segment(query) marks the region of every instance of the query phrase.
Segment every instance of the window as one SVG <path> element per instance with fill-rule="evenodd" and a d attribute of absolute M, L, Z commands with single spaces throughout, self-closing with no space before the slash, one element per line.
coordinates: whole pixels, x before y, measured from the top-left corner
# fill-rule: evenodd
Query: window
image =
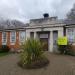
<path fill-rule="evenodd" d="M 34 32 L 30 32 L 30 37 L 33 38 L 34 38 Z"/>
<path fill-rule="evenodd" d="M 75 41 L 75 29 L 73 28 L 69 28 L 67 31 L 67 33 L 68 39 L 70 43 L 74 43 Z"/>
<path fill-rule="evenodd" d="M 2 32 L 2 44 L 5 45 L 6 45 L 7 41 L 7 37 L 6 32 Z"/>
<path fill-rule="evenodd" d="M 20 31 L 19 34 L 19 40 L 20 42 L 24 42 L 25 40 L 25 31 Z"/>
<path fill-rule="evenodd" d="M 10 35 L 10 41 L 13 45 L 16 41 L 16 32 L 11 32 Z"/>

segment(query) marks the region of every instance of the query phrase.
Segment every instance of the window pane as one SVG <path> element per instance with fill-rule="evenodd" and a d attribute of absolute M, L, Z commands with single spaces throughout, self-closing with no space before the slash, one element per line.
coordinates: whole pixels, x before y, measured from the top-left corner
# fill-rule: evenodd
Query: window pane
<path fill-rule="evenodd" d="M 14 42 L 12 43 L 16 42 L 16 33 L 15 32 L 11 32 L 11 42 Z"/>
<path fill-rule="evenodd" d="M 34 38 L 34 32 L 31 32 L 30 35 L 31 38 Z"/>
<path fill-rule="evenodd" d="M 6 32 L 2 32 L 2 42 L 5 43 L 6 43 Z"/>
<path fill-rule="evenodd" d="M 75 35 L 74 30 L 75 29 L 71 28 L 70 29 L 69 28 L 67 32 L 68 34 L 68 39 L 70 43 L 71 43 L 75 42 L 74 35 L 75 37 L 74 33 Z"/>

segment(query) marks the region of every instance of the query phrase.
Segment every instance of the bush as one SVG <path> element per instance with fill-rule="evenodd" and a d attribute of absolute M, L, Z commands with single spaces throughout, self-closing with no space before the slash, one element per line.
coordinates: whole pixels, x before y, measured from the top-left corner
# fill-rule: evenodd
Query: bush
<path fill-rule="evenodd" d="M 72 45 L 70 44 L 68 45 L 67 46 L 67 53 L 66 54 L 68 55 L 75 56 L 75 50 L 74 50 Z"/>
<path fill-rule="evenodd" d="M 38 65 L 38 63 L 42 63 L 40 62 L 45 58 L 43 54 L 44 52 L 42 48 L 42 45 L 39 40 L 31 39 L 29 39 L 23 43 L 21 47 L 24 51 L 22 52 L 20 58 L 21 58 L 20 63 L 22 66 L 22 67 L 26 66 L 24 67 L 30 67 L 33 66 L 31 67 Z M 42 62 L 45 63 L 47 62 Z M 41 65 L 40 64 L 40 66 L 41 66 Z"/>
<path fill-rule="evenodd" d="M 63 54 L 75 56 L 75 51 L 73 49 L 71 44 L 66 44 L 68 45 L 58 45 L 58 50 L 59 50 L 61 54 Z"/>
<path fill-rule="evenodd" d="M 1 47 L 0 45 L 0 52 L 9 52 L 10 48 L 6 45 L 2 45 Z"/>
<path fill-rule="evenodd" d="M 58 45 L 58 49 L 60 53 L 60 54 L 64 54 L 66 51 L 66 46 L 64 45 Z"/>

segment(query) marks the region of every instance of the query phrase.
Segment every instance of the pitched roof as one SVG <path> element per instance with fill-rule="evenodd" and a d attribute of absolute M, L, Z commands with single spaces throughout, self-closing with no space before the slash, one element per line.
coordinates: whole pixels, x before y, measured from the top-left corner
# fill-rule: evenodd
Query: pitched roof
<path fill-rule="evenodd" d="M 64 23 L 67 25 L 75 25 L 75 20 L 64 20 Z"/>
<path fill-rule="evenodd" d="M 24 28 L 30 24 L 25 24 L 19 21 L 15 20 L 4 20 L 6 21 L 1 21 L 0 24 L 0 30 L 7 29 L 15 29 Z"/>

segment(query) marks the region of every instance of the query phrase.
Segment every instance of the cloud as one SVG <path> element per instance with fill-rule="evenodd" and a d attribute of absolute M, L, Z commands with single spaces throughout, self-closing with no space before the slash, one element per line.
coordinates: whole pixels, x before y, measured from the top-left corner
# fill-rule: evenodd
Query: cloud
<path fill-rule="evenodd" d="M 48 12 L 50 16 L 58 16 L 60 18 L 65 18 L 66 15 L 72 7 L 75 1 L 75 0 L 55 0 L 57 1 L 53 0 L 0 0 L 0 17 L 6 18 L 7 20 L 7 18 L 11 19 L 15 19 L 20 20 L 26 22 L 28 22 L 30 19 L 35 18 L 39 18 L 43 17 L 42 14 L 47 12 L 47 14 Z"/>

